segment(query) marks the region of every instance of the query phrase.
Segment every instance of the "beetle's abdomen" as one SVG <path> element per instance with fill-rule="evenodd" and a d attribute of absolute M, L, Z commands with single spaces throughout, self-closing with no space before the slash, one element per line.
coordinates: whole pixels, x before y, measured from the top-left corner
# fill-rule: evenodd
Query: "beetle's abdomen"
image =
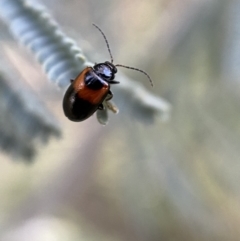
<path fill-rule="evenodd" d="M 63 108 L 65 116 L 72 121 L 79 122 L 84 120 L 91 116 L 97 109 L 99 105 L 93 104 L 87 100 L 83 100 L 85 99 L 79 97 L 79 93 L 76 93 L 72 85 L 71 84 L 65 94 L 63 101 Z"/>

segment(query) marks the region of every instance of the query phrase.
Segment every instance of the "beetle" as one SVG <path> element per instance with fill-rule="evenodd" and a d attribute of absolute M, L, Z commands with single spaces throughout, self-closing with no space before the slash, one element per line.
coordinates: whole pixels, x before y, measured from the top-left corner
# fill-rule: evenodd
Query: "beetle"
<path fill-rule="evenodd" d="M 70 81 L 70 85 L 67 90 L 64 96 L 63 101 L 63 110 L 66 117 L 70 120 L 76 122 L 80 122 L 85 120 L 95 113 L 97 109 L 102 110 L 106 107 L 103 106 L 103 101 L 108 101 L 112 99 L 113 95 L 110 89 L 111 85 L 120 83 L 114 79 L 117 72 L 117 67 L 122 67 L 135 70 L 145 74 L 148 78 L 152 86 L 153 86 L 152 80 L 148 74 L 142 70 L 136 68 L 118 64 L 114 65 L 113 63 L 113 59 L 109 45 L 105 35 L 102 31 L 97 25 L 93 24 L 100 32 L 104 38 L 106 43 L 107 47 L 111 60 L 111 62 L 107 61 L 103 63 L 96 64 L 92 67 L 86 67 L 75 79 Z"/>

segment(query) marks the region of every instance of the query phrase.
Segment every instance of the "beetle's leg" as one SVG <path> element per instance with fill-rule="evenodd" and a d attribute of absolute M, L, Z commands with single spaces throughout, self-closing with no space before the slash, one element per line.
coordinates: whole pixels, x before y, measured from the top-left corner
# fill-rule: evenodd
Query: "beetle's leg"
<path fill-rule="evenodd" d="M 98 107 L 99 110 L 103 110 L 104 108 L 103 104 L 100 104 Z"/>
<path fill-rule="evenodd" d="M 113 98 L 113 95 L 111 91 L 109 90 L 107 95 L 104 101 L 108 101 Z M 101 103 L 98 107 L 99 110 L 103 110 L 104 109 L 104 105 Z"/>
<path fill-rule="evenodd" d="M 121 82 L 114 80 L 109 81 L 110 84 L 119 84 Z"/>
<path fill-rule="evenodd" d="M 106 96 L 105 101 L 108 101 L 113 98 L 113 95 L 111 91 L 109 89 L 107 97 Z"/>

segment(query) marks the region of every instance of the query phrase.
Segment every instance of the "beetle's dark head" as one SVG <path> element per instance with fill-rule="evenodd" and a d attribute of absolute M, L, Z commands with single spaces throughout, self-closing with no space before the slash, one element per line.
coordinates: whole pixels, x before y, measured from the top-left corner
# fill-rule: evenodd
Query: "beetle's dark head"
<path fill-rule="evenodd" d="M 117 69 L 114 64 L 111 63 L 107 61 L 104 63 L 100 63 L 93 66 L 93 68 L 96 74 L 100 77 L 104 79 L 105 81 L 110 82 L 115 79 L 115 74 L 117 73 Z"/>

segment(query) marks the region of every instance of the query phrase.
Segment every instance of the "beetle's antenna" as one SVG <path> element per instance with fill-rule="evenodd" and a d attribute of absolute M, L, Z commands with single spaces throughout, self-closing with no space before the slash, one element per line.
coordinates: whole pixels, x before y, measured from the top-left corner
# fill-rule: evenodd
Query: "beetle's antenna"
<path fill-rule="evenodd" d="M 104 38 L 104 39 L 106 43 L 109 54 L 111 59 L 111 63 L 113 63 L 113 59 L 112 54 L 110 49 L 109 44 L 105 35 L 103 32 L 97 25 L 93 24 L 92 25 L 98 29 Z M 144 71 L 137 68 L 132 67 L 118 64 L 114 66 L 116 66 L 123 67 L 129 69 L 135 70 L 140 72 L 146 75 L 150 82 L 153 87 L 153 82 L 148 74 Z"/>
<path fill-rule="evenodd" d="M 148 77 L 149 81 L 151 84 L 151 86 L 153 86 L 153 82 L 149 75 L 144 71 L 140 69 L 128 66 L 118 64 L 114 66 L 116 66 L 123 67 L 129 69 L 135 70 L 140 72 L 144 74 Z"/>
<path fill-rule="evenodd" d="M 113 63 L 113 59 L 112 54 L 110 49 L 109 44 L 105 35 L 103 32 L 97 25 L 93 24 L 93 26 L 97 28 L 101 33 L 104 38 L 105 41 L 108 49 L 109 55 L 110 53 L 111 63 Z"/>

